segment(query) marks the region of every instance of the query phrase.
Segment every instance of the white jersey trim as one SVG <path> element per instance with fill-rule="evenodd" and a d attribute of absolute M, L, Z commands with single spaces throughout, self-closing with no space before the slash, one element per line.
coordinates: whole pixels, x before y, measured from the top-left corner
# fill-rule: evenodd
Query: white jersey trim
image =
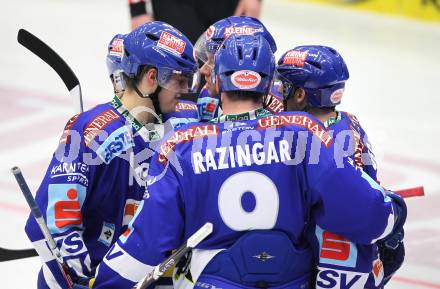
<path fill-rule="evenodd" d="M 118 252 L 123 252 L 120 256 L 113 258 L 109 261 L 107 257 L 104 258 L 104 263 L 108 266 L 114 271 L 124 278 L 133 282 L 139 282 L 143 277 L 154 269 L 154 267 L 143 263 L 139 261 L 130 255 L 117 244 L 119 243 L 115 243 L 113 250 L 110 250 L 111 254 L 114 254 Z"/>
<path fill-rule="evenodd" d="M 55 258 L 50 250 L 47 245 L 45 239 L 41 239 L 32 243 L 38 254 L 44 263 L 54 260 Z"/>

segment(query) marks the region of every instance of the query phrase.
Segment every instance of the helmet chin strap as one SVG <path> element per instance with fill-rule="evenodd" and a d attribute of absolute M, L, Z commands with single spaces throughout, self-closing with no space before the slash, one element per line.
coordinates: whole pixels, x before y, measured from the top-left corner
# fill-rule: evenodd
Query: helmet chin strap
<path fill-rule="evenodd" d="M 162 88 L 160 85 L 153 93 L 149 94 L 144 94 L 141 92 L 136 84 L 134 79 L 131 79 L 133 88 L 138 95 L 140 97 L 145 99 L 146 98 L 150 98 L 152 101 L 155 112 L 159 115 L 162 114 L 161 107 L 160 109 L 159 95 L 158 95 Z"/>

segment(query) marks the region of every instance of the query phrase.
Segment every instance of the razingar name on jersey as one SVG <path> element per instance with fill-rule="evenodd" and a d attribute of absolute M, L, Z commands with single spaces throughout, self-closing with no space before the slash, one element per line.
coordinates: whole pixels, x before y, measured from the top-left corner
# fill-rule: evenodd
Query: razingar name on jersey
<path fill-rule="evenodd" d="M 259 165 L 291 161 L 290 148 L 289 142 L 286 140 L 282 140 L 276 143 L 274 142 L 268 142 L 267 144 L 257 143 L 238 146 L 219 147 L 214 149 L 206 149 L 206 153 L 198 152 L 192 152 L 192 161 L 193 169 L 196 174 L 200 174 L 212 170 L 217 170 L 247 166 L 251 166 L 252 164 Z"/>

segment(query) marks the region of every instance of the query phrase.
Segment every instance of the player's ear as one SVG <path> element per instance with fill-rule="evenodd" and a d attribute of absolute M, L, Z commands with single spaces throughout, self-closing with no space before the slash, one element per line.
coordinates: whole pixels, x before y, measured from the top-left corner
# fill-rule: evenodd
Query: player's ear
<path fill-rule="evenodd" d="M 151 68 L 149 69 L 145 72 L 145 76 L 144 77 L 148 80 L 149 84 L 150 82 L 154 82 L 156 80 L 157 76 L 157 70 L 155 68 Z"/>
<path fill-rule="evenodd" d="M 304 89 L 302 88 L 297 88 L 294 93 L 293 98 L 295 102 L 296 105 L 300 107 L 305 107 L 307 99 L 306 93 Z"/>

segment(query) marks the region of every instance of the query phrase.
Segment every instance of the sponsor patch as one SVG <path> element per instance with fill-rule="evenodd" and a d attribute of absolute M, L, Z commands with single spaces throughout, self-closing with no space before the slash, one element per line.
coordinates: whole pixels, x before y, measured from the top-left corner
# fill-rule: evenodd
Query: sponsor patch
<path fill-rule="evenodd" d="M 123 126 L 111 133 L 109 136 L 96 151 L 97 155 L 107 164 L 109 164 L 111 160 L 118 156 L 123 152 L 128 150 L 129 148 L 134 147 L 134 143 L 133 138 L 131 132 L 126 126 Z"/>
<path fill-rule="evenodd" d="M 278 99 L 275 95 L 271 94 L 269 94 L 267 98 L 267 105 L 266 109 L 267 109 L 273 113 L 276 113 L 284 111 L 284 106 L 283 102 Z"/>
<path fill-rule="evenodd" d="M 70 144 L 70 131 L 75 123 L 79 115 L 80 114 L 77 114 L 70 118 L 65 127 L 61 137 L 59 143 Z"/>
<path fill-rule="evenodd" d="M 197 105 L 192 103 L 190 103 L 178 102 L 175 108 L 176 112 L 187 110 L 196 110 L 197 112 Z"/>
<path fill-rule="evenodd" d="M 199 98 L 197 101 L 198 111 L 201 121 L 208 121 L 214 118 L 219 104 L 219 100 L 214 98 L 208 97 L 202 97 L 204 98 Z"/>
<path fill-rule="evenodd" d="M 235 72 L 230 76 L 232 84 L 238 88 L 243 89 L 252 89 L 256 87 L 260 84 L 261 80 L 261 76 L 256 72 L 248 70 L 240 70 L 242 71 L 237 71 Z"/>
<path fill-rule="evenodd" d="M 295 66 L 304 67 L 305 63 L 305 59 L 307 58 L 308 54 L 308 52 L 306 52 L 291 50 L 293 51 L 290 51 L 285 55 L 283 60 L 283 64 L 287 65 L 291 65 Z"/>
<path fill-rule="evenodd" d="M 218 134 L 218 129 L 217 125 L 213 124 L 209 124 L 207 125 L 202 125 L 194 126 L 188 129 L 180 131 L 177 131 L 162 144 L 160 148 L 160 153 L 158 159 L 160 163 L 166 163 L 168 154 L 173 150 L 177 144 L 184 143 L 190 141 L 194 139 L 206 137 Z"/>
<path fill-rule="evenodd" d="M 340 89 L 338 89 L 331 94 L 330 99 L 333 104 L 336 104 L 340 103 L 344 92 L 344 89 L 342 88 Z"/>
<path fill-rule="evenodd" d="M 115 56 L 121 58 L 122 58 L 123 54 L 123 39 L 115 38 L 112 42 L 110 52 L 109 50 L 109 55 Z"/>
<path fill-rule="evenodd" d="M 369 273 L 353 272 L 326 268 L 322 267 L 318 267 L 318 272 L 316 282 L 316 289 L 328 289 L 332 288 L 337 289 L 345 288 L 354 289 L 363 289 L 368 279 Z"/>
<path fill-rule="evenodd" d="M 320 245 L 319 258 L 319 264 L 326 264 L 337 265 L 347 267 L 354 268 L 356 267 L 358 251 L 356 245 L 351 242 L 347 239 L 339 235 L 326 231 L 322 230 L 319 226 L 316 227 L 315 233 Z"/>
<path fill-rule="evenodd" d="M 127 199 L 124 208 L 124 214 L 122 226 L 128 225 L 135 215 L 136 211 L 138 208 L 141 202 L 134 199 Z"/>
<path fill-rule="evenodd" d="M 328 147 L 333 143 L 333 139 L 328 133 L 325 128 L 315 121 L 304 115 L 288 114 L 290 115 L 272 115 L 262 118 L 258 119 L 258 129 L 265 129 L 271 127 L 280 127 L 284 126 L 289 125 L 299 126 L 305 128 L 311 132 L 327 147 Z"/>
<path fill-rule="evenodd" d="M 112 243 L 113 238 L 115 233 L 115 225 L 111 223 L 103 222 L 103 225 L 100 236 L 98 240 L 98 241 L 102 243 L 108 247 L 110 247 Z"/>
<path fill-rule="evenodd" d="M 224 37 L 224 38 L 228 38 L 232 34 L 240 36 L 241 35 L 253 35 L 257 32 L 262 32 L 265 30 L 262 28 L 258 28 L 247 26 L 231 26 L 225 28 Z"/>
<path fill-rule="evenodd" d="M 79 184 L 71 183 L 73 184 L 50 184 L 48 187 L 48 195 L 47 218 L 48 227 L 52 233 L 62 233 L 72 227 L 82 228 L 83 224 L 82 223 L 83 219 L 81 211 L 86 195 L 86 187 Z"/>
<path fill-rule="evenodd" d="M 62 162 L 57 164 L 52 167 L 50 171 L 50 175 L 51 179 L 54 178 L 62 178 L 66 181 L 70 183 L 78 183 L 83 185 L 87 187 L 88 185 L 88 178 L 87 174 L 89 171 L 89 166 L 81 162 L 66 163 Z"/>
<path fill-rule="evenodd" d="M 93 139 L 106 127 L 111 123 L 120 117 L 113 109 L 109 109 L 109 110 L 103 112 L 94 118 L 86 127 L 84 131 L 85 144 L 88 146 Z"/>
<path fill-rule="evenodd" d="M 119 240 L 123 243 L 125 243 L 134 230 L 133 225 L 134 221 L 141 211 L 143 207 L 144 202 L 142 201 L 141 200 L 138 204 L 138 206 L 134 211 L 134 216 L 133 216 L 128 224 L 128 228 L 120 235 Z"/>
<path fill-rule="evenodd" d="M 162 48 L 174 54 L 180 55 L 184 52 L 186 44 L 183 40 L 165 31 L 163 31 L 158 42 L 157 46 Z"/>

